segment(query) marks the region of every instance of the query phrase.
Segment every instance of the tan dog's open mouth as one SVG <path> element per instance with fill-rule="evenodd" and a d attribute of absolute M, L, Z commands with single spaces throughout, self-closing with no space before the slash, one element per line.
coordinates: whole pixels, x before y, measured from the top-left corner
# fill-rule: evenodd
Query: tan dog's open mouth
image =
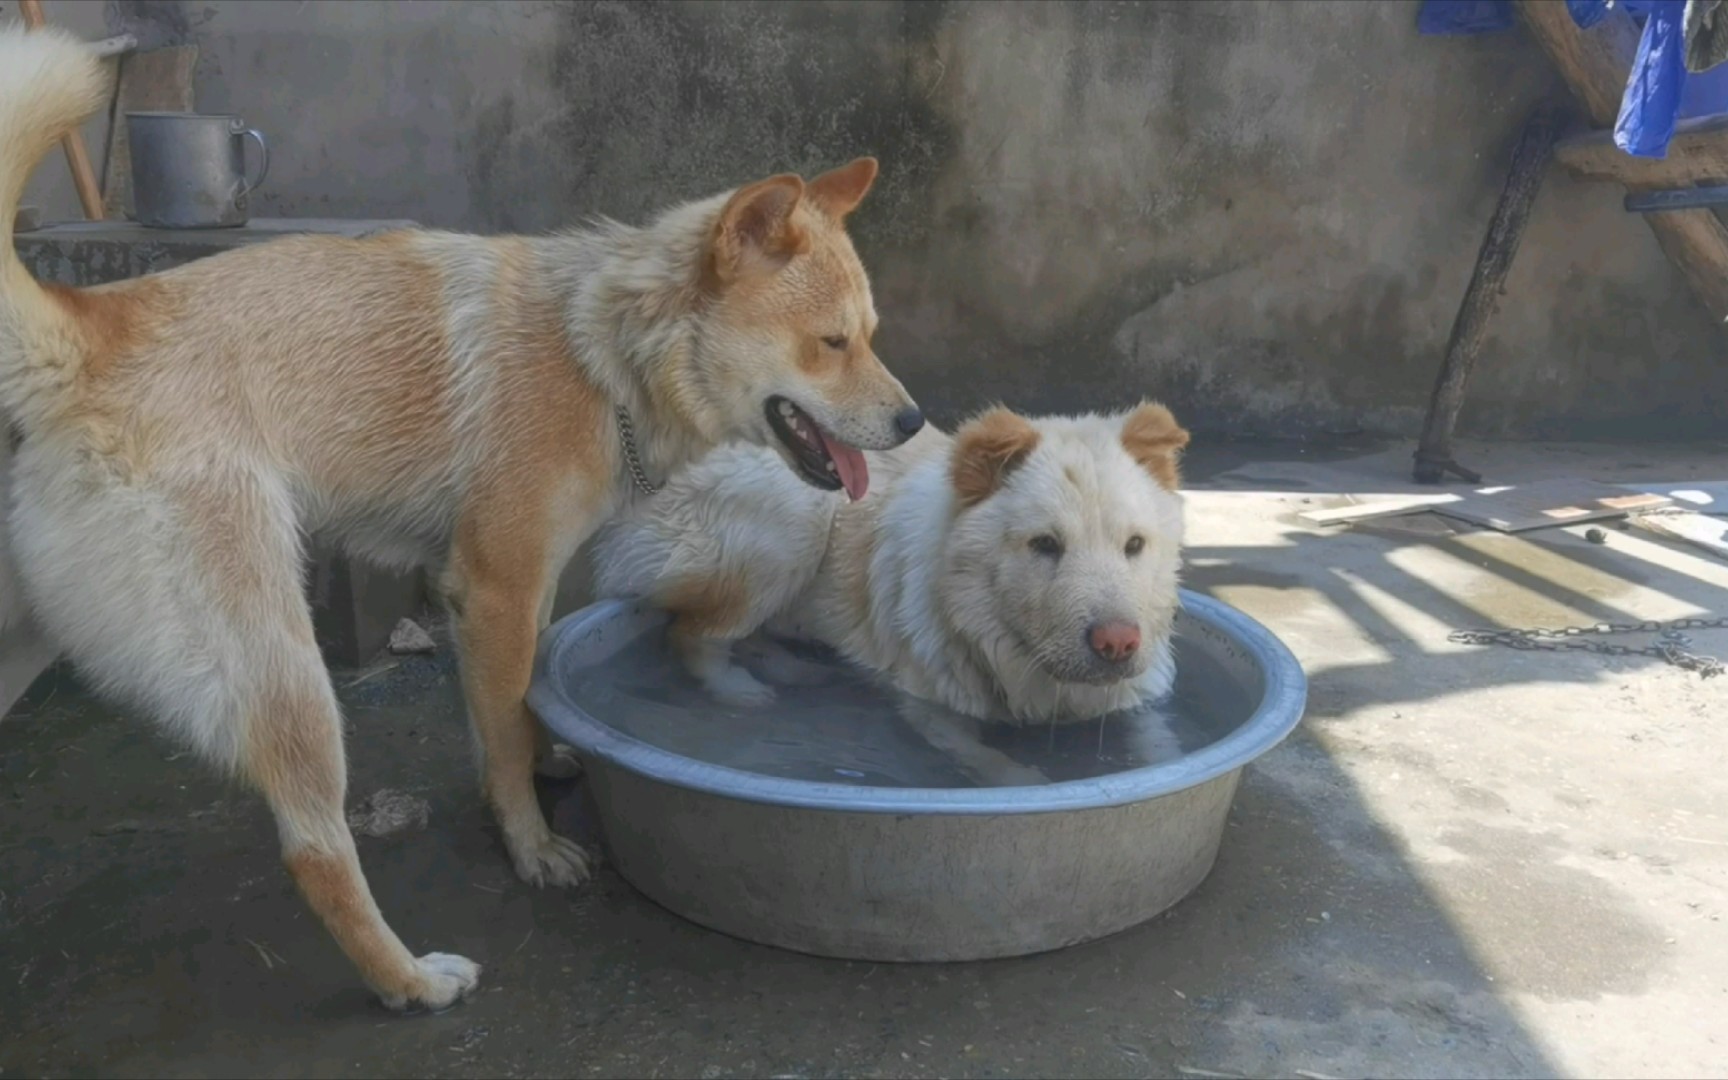
<path fill-rule="evenodd" d="M 822 429 L 806 412 L 784 397 L 775 396 L 768 399 L 765 406 L 769 426 L 788 449 L 797 474 L 812 486 L 828 491 L 845 490 L 852 502 L 863 498 L 867 492 L 869 481 L 868 467 L 862 452 Z"/>

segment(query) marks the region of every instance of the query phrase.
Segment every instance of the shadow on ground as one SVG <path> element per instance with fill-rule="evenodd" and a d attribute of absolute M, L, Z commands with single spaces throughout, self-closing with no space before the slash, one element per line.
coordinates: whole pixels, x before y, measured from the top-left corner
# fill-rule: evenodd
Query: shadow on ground
<path fill-rule="evenodd" d="M 0 1010 L 12 1031 L 0 1059 L 7 1073 L 229 1075 L 453 1074 L 1143 1076 L 1222 1067 L 1272 1073 L 1368 1068 L 1384 1074 L 1543 1075 L 1554 1071 L 1522 1033 L 1418 879 L 1399 870 L 1398 843 L 1366 822 L 1354 852 L 1332 850 L 1300 796 L 1249 773 L 1216 871 L 1195 895 L 1161 919 L 1108 940 L 1022 961 L 901 967 L 829 961 L 736 942 L 663 912 L 609 872 L 569 896 L 519 885 L 474 791 L 450 665 L 418 662 L 366 696 L 389 704 L 350 705 L 356 794 L 387 786 L 420 791 L 433 802 L 432 828 L 360 845 L 379 902 L 412 949 L 461 951 L 487 965 L 478 998 L 442 1016 L 398 1021 L 374 1007 L 279 871 L 268 814 L 135 726 L 89 700 L 66 673 L 47 675 L 0 732 L 4 785 L 0 853 L 8 963 L 0 976 Z M 578 784 L 545 792 L 567 831 L 587 832 Z M 1279 752 L 1324 768 L 1325 754 L 1301 736 Z"/>

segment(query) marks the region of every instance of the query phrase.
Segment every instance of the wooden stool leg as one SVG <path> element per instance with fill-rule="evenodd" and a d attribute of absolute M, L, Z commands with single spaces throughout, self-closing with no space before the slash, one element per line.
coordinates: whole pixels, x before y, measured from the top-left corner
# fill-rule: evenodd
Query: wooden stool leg
<path fill-rule="evenodd" d="M 1415 459 L 1414 477 L 1418 483 L 1439 484 L 1449 471 L 1474 484 L 1482 477 L 1453 461 L 1451 439 L 1468 382 L 1541 183 L 1552 154 L 1558 129 L 1559 109 L 1550 102 L 1539 106 L 1526 124 L 1515 149 L 1510 172 L 1480 250 L 1472 276 L 1454 322 L 1443 363 L 1438 374 Z"/>
<path fill-rule="evenodd" d="M 103 220 L 105 216 L 102 196 L 79 131 L 70 131 L 63 137 L 62 144 L 84 213 L 89 220 Z M 19 9 L 26 26 L 33 30 L 42 28 L 46 23 L 39 0 L 19 0 Z"/>

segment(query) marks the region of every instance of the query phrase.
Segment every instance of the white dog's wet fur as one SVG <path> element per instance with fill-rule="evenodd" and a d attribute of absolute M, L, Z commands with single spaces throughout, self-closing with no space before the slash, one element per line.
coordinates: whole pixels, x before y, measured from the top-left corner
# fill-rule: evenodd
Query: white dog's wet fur
<path fill-rule="evenodd" d="M 951 437 L 930 427 L 898 449 L 867 455 L 872 494 L 858 502 L 813 489 L 790 475 L 769 451 L 738 445 L 721 447 L 673 476 L 661 494 L 634 507 L 601 530 L 593 550 L 596 592 L 602 596 L 640 596 L 672 613 L 671 638 L 690 669 L 716 696 L 732 704 L 766 703 L 774 693 L 735 661 L 733 649 L 758 632 L 828 644 L 848 660 L 881 673 L 903 692 L 981 720 L 1021 725 L 1090 720 L 1167 694 L 1175 677 L 1171 645 L 1183 535 L 1178 459 L 1189 437 L 1163 405 L 1146 403 L 1124 414 L 1028 418 L 999 407 L 973 419 Z"/>

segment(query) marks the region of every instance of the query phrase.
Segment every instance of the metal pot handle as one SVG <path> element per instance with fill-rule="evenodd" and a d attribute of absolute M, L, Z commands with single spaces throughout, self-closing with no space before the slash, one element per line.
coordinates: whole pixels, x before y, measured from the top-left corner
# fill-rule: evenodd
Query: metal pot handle
<path fill-rule="evenodd" d="M 255 129 L 247 128 L 238 133 L 256 141 L 259 148 L 259 166 L 256 178 L 247 178 L 238 194 L 238 198 L 244 198 L 262 184 L 268 174 L 270 157 L 267 143 L 263 135 Z"/>

